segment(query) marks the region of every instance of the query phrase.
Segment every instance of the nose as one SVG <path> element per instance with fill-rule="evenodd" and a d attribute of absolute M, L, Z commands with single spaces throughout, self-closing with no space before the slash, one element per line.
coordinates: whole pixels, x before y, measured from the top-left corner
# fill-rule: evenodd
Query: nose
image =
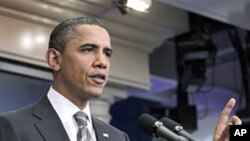
<path fill-rule="evenodd" d="M 104 53 L 98 53 L 98 55 L 97 55 L 94 63 L 94 67 L 102 69 L 106 69 L 109 63 L 109 59 L 107 57 Z"/>

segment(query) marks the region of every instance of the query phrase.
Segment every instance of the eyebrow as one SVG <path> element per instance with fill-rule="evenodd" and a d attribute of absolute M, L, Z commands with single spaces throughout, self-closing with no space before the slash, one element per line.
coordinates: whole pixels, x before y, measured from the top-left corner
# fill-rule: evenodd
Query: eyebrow
<path fill-rule="evenodd" d="M 82 47 L 90 46 L 94 48 L 98 48 L 99 47 L 95 44 L 89 43 L 87 43 L 82 45 L 78 48 L 84 48 Z"/>
<path fill-rule="evenodd" d="M 82 45 L 78 48 L 84 48 L 82 47 L 90 46 L 94 48 L 98 48 L 98 45 L 97 45 L 93 43 L 87 43 Z M 105 46 L 104 51 L 107 51 L 111 53 L 112 54 L 113 53 L 113 49 L 110 47 L 106 47 Z"/>

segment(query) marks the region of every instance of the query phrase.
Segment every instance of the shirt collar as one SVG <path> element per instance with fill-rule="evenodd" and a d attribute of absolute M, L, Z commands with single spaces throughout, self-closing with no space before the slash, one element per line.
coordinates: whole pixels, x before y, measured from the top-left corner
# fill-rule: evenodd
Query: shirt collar
<path fill-rule="evenodd" d="M 83 111 L 89 118 L 91 123 L 91 117 L 89 105 L 89 103 L 88 101 L 85 108 L 81 110 L 73 103 L 61 94 L 58 92 L 52 87 L 50 87 L 50 88 L 47 95 L 48 98 L 56 112 L 63 123 L 69 120 L 69 118 L 72 118 L 76 112 L 81 111 Z"/>

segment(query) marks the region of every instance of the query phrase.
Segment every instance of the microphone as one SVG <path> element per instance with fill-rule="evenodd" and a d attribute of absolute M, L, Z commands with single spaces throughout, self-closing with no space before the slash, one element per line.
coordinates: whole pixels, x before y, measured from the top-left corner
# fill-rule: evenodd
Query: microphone
<path fill-rule="evenodd" d="M 166 118 L 161 118 L 160 120 L 163 124 L 164 126 L 168 128 L 172 131 L 178 134 L 179 135 L 183 136 L 184 137 L 190 141 L 201 141 L 198 139 L 194 139 L 196 138 L 192 137 L 192 135 L 186 131 L 184 129 L 181 124 L 180 124 L 169 118 L 168 118 L 164 117 Z"/>
<path fill-rule="evenodd" d="M 185 138 L 178 135 L 173 132 L 165 127 L 164 127 L 163 123 L 159 121 L 155 118 L 147 114 L 142 114 L 138 119 L 138 126 L 144 130 L 147 133 L 152 136 L 158 137 L 162 137 L 162 138 L 167 140 L 170 141 L 188 141 Z"/>

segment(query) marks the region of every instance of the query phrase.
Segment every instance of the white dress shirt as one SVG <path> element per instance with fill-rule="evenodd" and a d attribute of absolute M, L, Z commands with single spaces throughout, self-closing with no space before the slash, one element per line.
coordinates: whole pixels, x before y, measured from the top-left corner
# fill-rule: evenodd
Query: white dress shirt
<path fill-rule="evenodd" d="M 65 97 L 59 93 L 54 89 L 51 86 L 50 88 L 47 95 L 47 96 L 49 100 L 59 117 L 69 137 L 71 141 L 77 141 L 77 138 L 78 126 L 74 118 L 74 114 L 79 111 L 83 111 L 89 118 L 89 120 L 87 126 L 88 130 L 89 130 L 94 141 L 96 141 L 96 139 L 95 132 L 93 127 L 92 120 L 90 112 L 89 103 L 87 103 L 86 107 L 82 110 L 81 110 L 69 100 Z"/>

